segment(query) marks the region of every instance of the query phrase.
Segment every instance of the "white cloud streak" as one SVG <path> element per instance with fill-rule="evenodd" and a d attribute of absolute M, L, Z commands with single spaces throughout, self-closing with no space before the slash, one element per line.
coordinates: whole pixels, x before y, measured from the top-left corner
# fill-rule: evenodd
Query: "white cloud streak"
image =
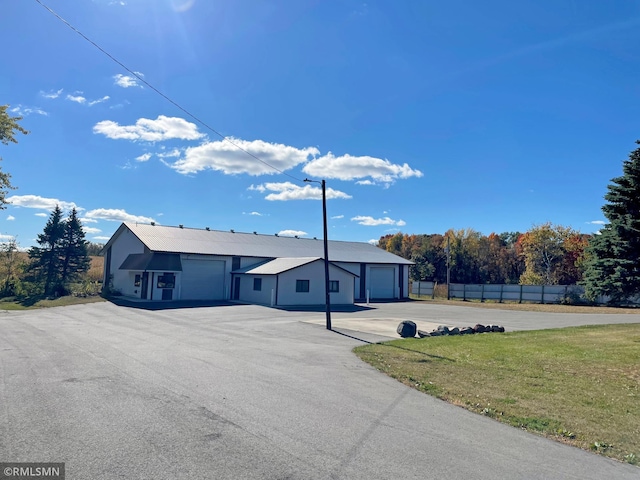
<path fill-rule="evenodd" d="M 52 211 L 57 205 L 64 210 L 70 210 L 74 208 L 78 211 L 84 210 L 72 202 L 67 202 L 52 198 L 47 198 L 35 195 L 23 195 L 21 196 L 12 196 L 7 198 L 8 203 L 14 206 L 28 208 L 42 209 Z"/>
<path fill-rule="evenodd" d="M 40 90 L 40 95 L 44 98 L 51 99 L 55 99 L 59 97 L 62 93 L 64 89 L 60 89 L 56 91 L 45 92 Z"/>
<path fill-rule="evenodd" d="M 82 92 L 77 92 L 73 95 L 69 94 L 66 96 L 66 100 L 91 107 L 97 104 L 102 103 L 107 101 L 111 98 L 107 95 L 95 100 L 88 101 L 87 98 L 81 95 Z"/>
<path fill-rule="evenodd" d="M 112 139 L 122 139 L 136 141 L 146 141 L 151 142 L 162 141 L 171 139 L 194 140 L 201 138 L 205 135 L 199 132 L 196 125 L 178 117 L 168 117 L 160 114 L 155 120 L 143 118 L 138 119 L 134 125 L 128 125 L 122 126 L 115 122 L 110 120 L 99 121 L 93 128 L 94 134 L 101 134 Z"/>
<path fill-rule="evenodd" d="M 385 217 L 376 219 L 370 216 L 358 216 L 351 218 L 351 220 L 357 222 L 359 225 L 368 226 L 393 225 L 398 226 L 404 226 L 407 224 L 402 220 L 394 220 L 389 217 Z"/>
<path fill-rule="evenodd" d="M 101 208 L 92 210 L 85 213 L 84 217 L 90 219 L 123 222 L 131 222 L 148 223 L 155 222 L 154 218 L 134 215 L 128 213 L 124 210 L 120 209 L 105 209 Z"/>
<path fill-rule="evenodd" d="M 139 79 L 134 76 L 125 75 L 121 74 L 118 74 L 113 76 L 114 81 L 115 85 L 119 86 L 123 88 L 128 88 L 137 87 L 142 88 L 142 85 L 139 84 Z M 143 73 L 138 72 L 134 72 L 140 77 L 144 77 Z"/>
<path fill-rule="evenodd" d="M 258 191 L 262 193 L 269 191 L 276 193 L 269 193 L 265 198 L 266 200 L 273 201 L 308 200 L 322 200 L 322 191 L 320 187 L 310 185 L 306 185 L 302 187 L 289 182 L 283 182 L 281 183 L 267 183 L 255 186 L 251 185 L 248 190 Z M 326 188 L 326 199 L 349 199 L 353 197 L 343 192 L 330 188 Z"/>
<path fill-rule="evenodd" d="M 16 218 L 12 215 L 10 215 L 5 219 L 8 221 L 14 221 L 15 219 Z"/>
<path fill-rule="evenodd" d="M 277 234 L 280 236 L 284 236 L 293 237 L 297 236 L 300 237 L 308 235 L 308 233 L 303 231 L 287 229 L 288 230 L 282 230 Z"/>
<path fill-rule="evenodd" d="M 150 153 L 145 153 L 135 158 L 135 160 L 141 162 L 145 162 L 149 160 L 152 156 L 152 154 Z"/>
<path fill-rule="evenodd" d="M 39 107 L 26 107 L 20 104 L 15 107 L 13 107 L 10 111 L 20 116 L 27 116 L 31 114 L 38 114 L 44 116 L 49 116 L 48 112 L 45 111 Z"/>
<path fill-rule="evenodd" d="M 83 229 L 86 234 L 95 234 L 103 232 L 101 231 L 103 230 L 93 227 L 91 227 L 83 226 Z"/>
<path fill-rule="evenodd" d="M 260 140 L 248 141 L 232 138 L 227 141 L 221 141 L 207 142 L 195 147 L 187 148 L 184 152 L 183 157 L 170 166 L 181 174 L 191 174 L 206 170 L 220 171 L 226 174 L 248 174 L 254 176 L 279 173 L 274 169 L 285 171 L 307 161 L 311 157 L 320 153 L 316 147 L 298 148 L 281 144 L 271 143 Z M 248 152 L 263 161 L 262 162 L 245 153 Z"/>
<path fill-rule="evenodd" d="M 371 179 L 372 182 L 379 183 L 392 183 L 399 179 L 406 179 L 412 177 L 422 177 L 423 173 L 418 170 L 411 169 L 407 163 L 402 165 L 394 164 L 387 160 L 368 156 L 354 156 L 347 154 L 337 157 L 330 152 L 326 155 L 314 159 L 305 165 L 302 170 L 306 173 L 315 177 L 339 179 L 340 180 Z"/>

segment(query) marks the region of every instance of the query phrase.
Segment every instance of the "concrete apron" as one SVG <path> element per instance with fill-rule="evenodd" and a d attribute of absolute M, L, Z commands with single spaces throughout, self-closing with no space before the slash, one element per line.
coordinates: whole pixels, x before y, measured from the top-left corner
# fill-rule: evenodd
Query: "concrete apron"
<path fill-rule="evenodd" d="M 376 335 L 393 339 L 400 339 L 400 336 L 397 332 L 397 328 L 400 322 L 405 319 L 399 318 L 346 318 L 338 316 L 332 317 L 332 328 L 337 329 L 345 329 L 350 331 Z M 429 332 L 433 331 L 440 325 L 444 325 L 452 329 L 455 325 L 444 323 L 437 323 L 411 320 L 416 323 L 417 329 Z M 325 325 L 325 318 L 304 319 L 303 322 L 319 325 Z"/>

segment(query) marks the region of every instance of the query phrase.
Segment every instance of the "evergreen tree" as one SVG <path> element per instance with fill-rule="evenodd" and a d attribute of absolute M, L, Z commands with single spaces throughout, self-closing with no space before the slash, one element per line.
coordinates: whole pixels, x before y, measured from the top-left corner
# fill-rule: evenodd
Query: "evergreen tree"
<path fill-rule="evenodd" d="M 32 247 L 29 251 L 29 258 L 32 260 L 31 269 L 35 271 L 37 277 L 43 284 L 43 289 L 45 296 L 53 293 L 61 287 L 61 281 L 60 274 L 62 241 L 65 231 L 65 225 L 62 218 L 62 211 L 57 204 L 45 226 L 43 233 L 39 234 L 36 241 L 41 247 Z"/>
<path fill-rule="evenodd" d="M 605 196 L 606 204 L 601 208 L 609 223 L 593 239 L 588 246 L 584 277 L 585 293 L 588 298 L 593 299 L 600 295 L 610 296 L 613 303 L 618 303 L 640 293 L 640 147 L 630 153 L 629 158 L 623 162 L 623 176 L 612 179 Z"/>
<path fill-rule="evenodd" d="M 61 243 L 61 264 L 60 281 L 61 285 L 65 286 L 69 283 L 76 280 L 79 276 L 87 271 L 90 266 L 90 259 L 87 252 L 87 247 L 88 243 L 85 239 L 85 234 L 80 221 L 77 216 L 77 212 L 74 207 L 64 225 L 64 234 Z"/>

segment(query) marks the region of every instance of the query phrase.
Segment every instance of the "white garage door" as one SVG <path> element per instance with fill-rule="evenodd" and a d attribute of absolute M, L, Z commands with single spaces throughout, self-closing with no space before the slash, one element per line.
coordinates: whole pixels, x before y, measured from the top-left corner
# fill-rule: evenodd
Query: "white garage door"
<path fill-rule="evenodd" d="M 373 299 L 390 299 L 395 297 L 395 276 L 393 267 L 371 267 L 370 272 L 369 284 L 370 286 L 370 297 Z"/>
<path fill-rule="evenodd" d="M 182 259 L 182 266 L 181 299 L 192 300 L 220 300 L 224 299 L 224 272 L 225 262 L 217 260 L 189 259 Z"/>

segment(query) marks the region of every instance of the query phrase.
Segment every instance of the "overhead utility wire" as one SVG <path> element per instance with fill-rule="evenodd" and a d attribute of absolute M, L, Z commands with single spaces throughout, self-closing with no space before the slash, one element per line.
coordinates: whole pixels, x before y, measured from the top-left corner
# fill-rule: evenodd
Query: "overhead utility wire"
<path fill-rule="evenodd" d="M 254 159 L 260 162 L 270 168 L 303 184 L 304 180 L 298 178 L 281 170 L 258 157 L 240 146 L 219 132 L 195 115 L 190 112 L 151 84 L 140 75 L 132 70 L 84 34 L 56 12 L 40 0 L 34 0 L 69 28 L 80 36 L 118 65 L 128 72 L 149 88 L 197 122 L 221 138 L 222 140 L 227 142 Z"/>

